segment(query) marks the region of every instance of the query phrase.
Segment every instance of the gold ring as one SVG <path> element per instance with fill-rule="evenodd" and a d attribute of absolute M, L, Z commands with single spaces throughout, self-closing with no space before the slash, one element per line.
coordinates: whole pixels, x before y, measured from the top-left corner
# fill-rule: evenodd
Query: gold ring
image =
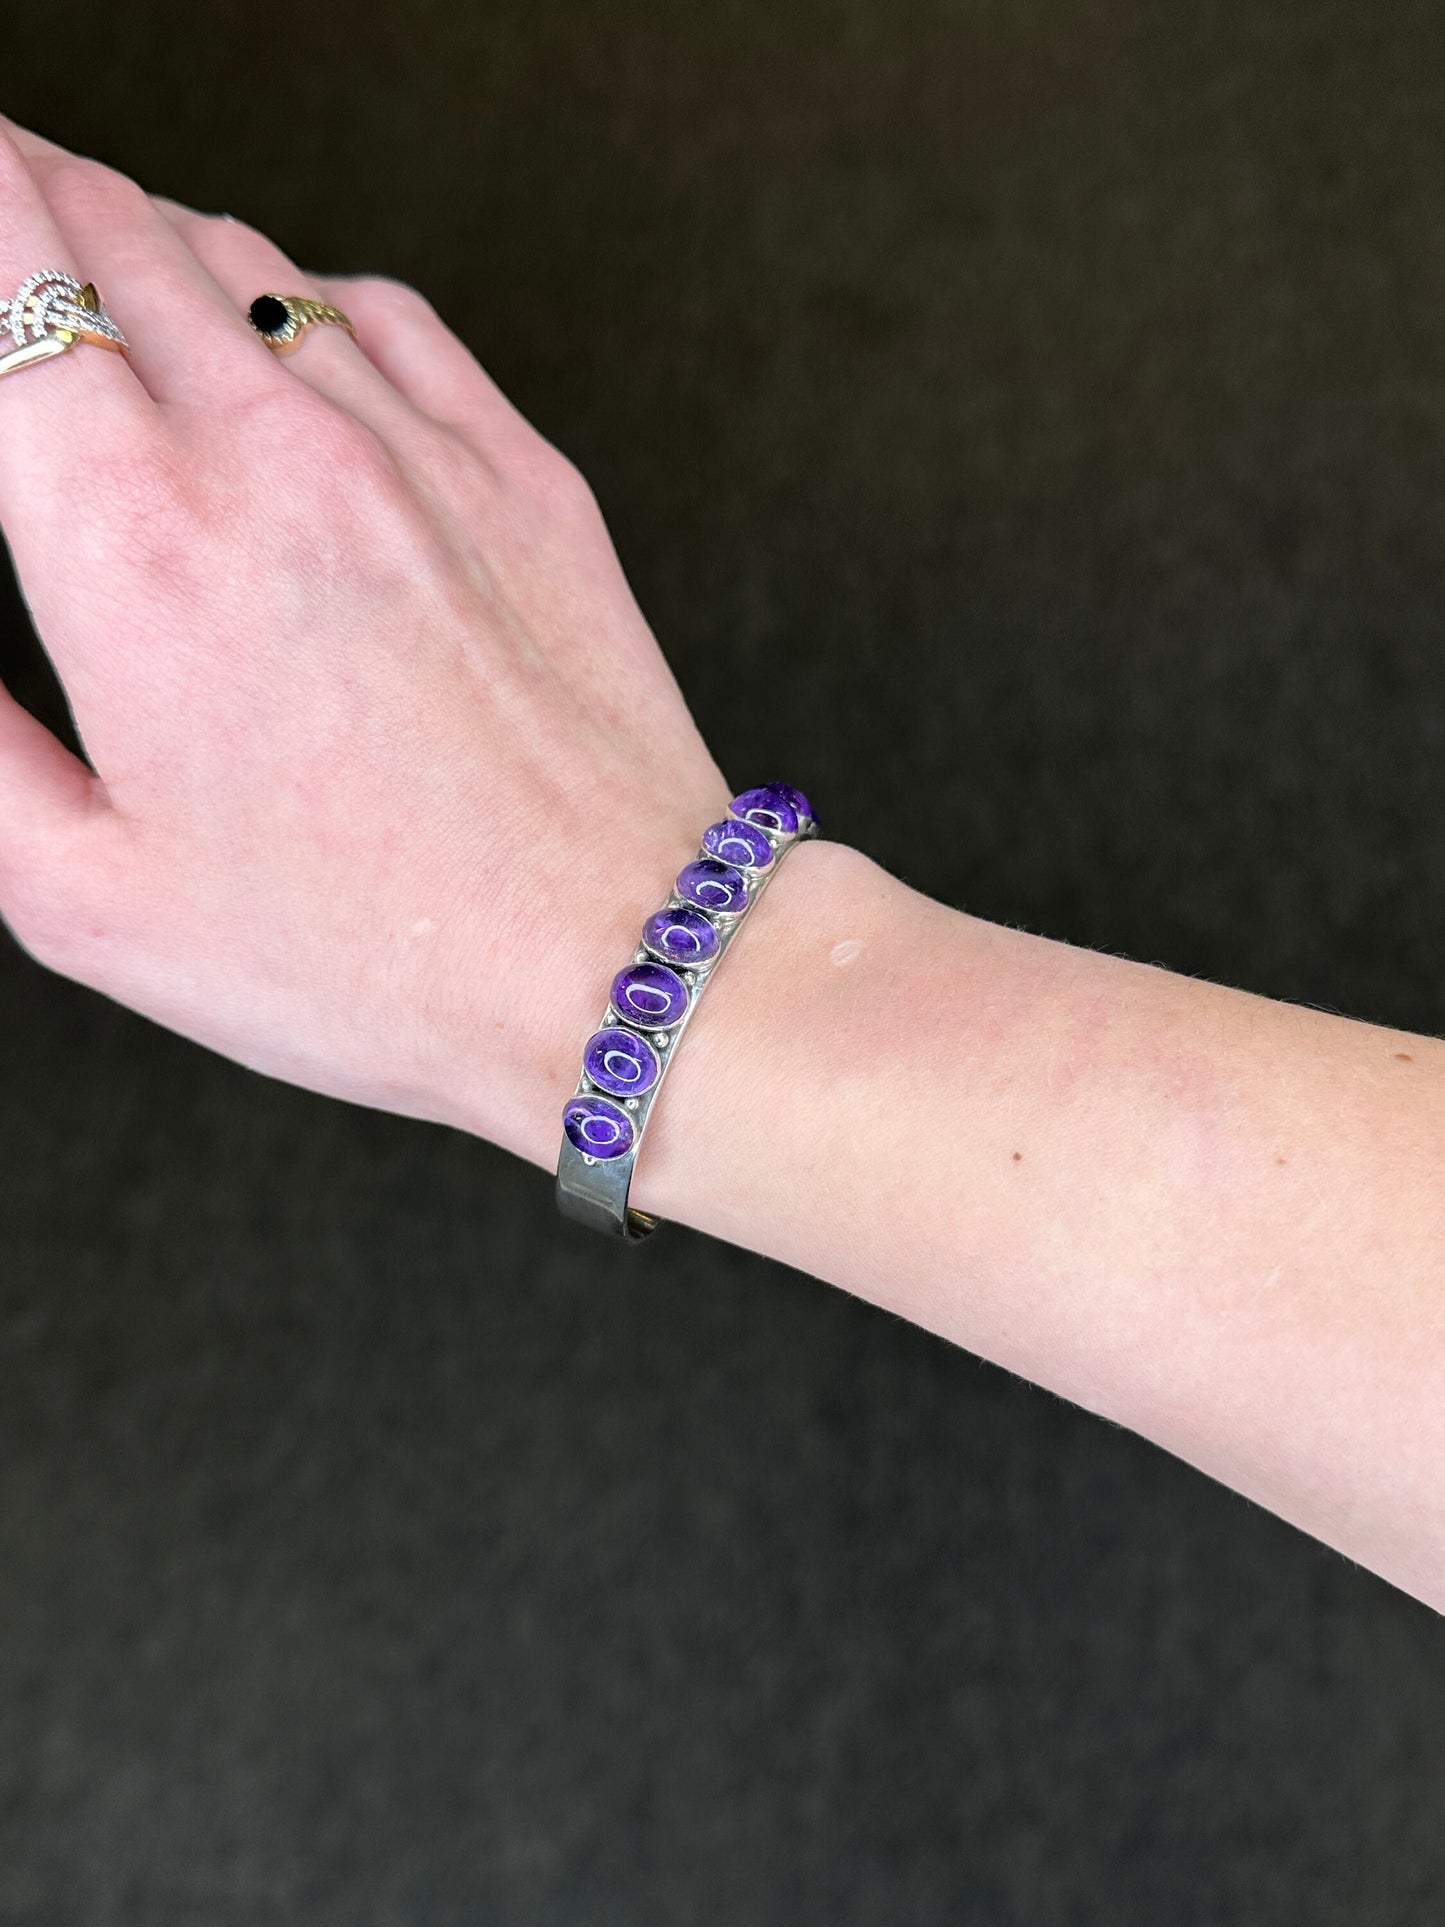
<path fill-rule="evenodd" d="M 94 285 L 59 270 L 47 270 L 30 275 L 10 300 L 0 302 L 0 344 L 7 338 L 12 345 L 0 354 L 0 377 L 62 353 L 82 341 L 124 353 L 128 346 L 125 336 L 101 302 Z"/>
<path fill-rule="evenodd" d="M 308 328 L 315 324 L 341 326 L 355 339 L 355 330 L 351 321 L 339 308 L 311 298 L 264 293 L 253 300 L 248 311 L 248 320 L 254 331 L 278 354 L 290 353 L 299 343 Z"/>

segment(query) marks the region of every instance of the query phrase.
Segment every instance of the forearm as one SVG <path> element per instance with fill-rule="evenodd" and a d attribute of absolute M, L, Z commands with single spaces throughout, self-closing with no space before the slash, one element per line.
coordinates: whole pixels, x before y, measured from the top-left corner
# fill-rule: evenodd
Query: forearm
<path fill-rule="evenodd" d="M 1445 1129 L 1445 1045 L 1256 997 L 983 923 L 925 900 L 852 851 L 823 843 L 800 850 L 714 986 L 660 1103 L 634 1183 L 634 1201 L 833 1281 L 1145 1434 L 1436 1604 L 1445 1606 Z"/>
<path fill-rule="evenodd" d="M 45 358 L 8 376 L 0 446 L 0 524 L 88 753 L 82 763 L 0 690 L 0 915 L 40 960 L 253 1067 L 353 1100 L 450 1120 L 551 1164 L 579 1045 L 692 834 L 725 806 L 728 790 L 635 603 L 582 477 L 523 422 L 424 302 L 387 282 L 312 283 L 261 235 L 141 195 L 133 184 L 0 122 L 0 243 L 14 261 L 77 259 L 136 323 L 130 362 L 53 331 Z M 926 901 L 843 847 L 810 842 L 791 856 L 689 1029 L 640 1157 L 634 1201 L 830 1278 L 1151 1436 L 1444 1606 L 1442 1315 L 1445 1048 L 990 927 Z M 268 286 L 335 303 L 351 317 L 281 365 L 246 324 L 247 303 Z M 77 492 L 37 484 L 36 447 L 86 445 L 94 484 Z M 306 515 L 276 516 L 274 476 L 305 472 Z"/>

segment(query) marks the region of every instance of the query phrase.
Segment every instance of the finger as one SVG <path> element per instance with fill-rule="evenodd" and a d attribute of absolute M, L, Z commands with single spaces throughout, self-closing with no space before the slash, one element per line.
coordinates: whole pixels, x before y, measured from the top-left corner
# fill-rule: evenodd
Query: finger
<path fill-rule="evenodd" d="M 54 488 L 56 474 L 71 465 L 80 446 L 97 459 L 109 448 L 122 448 L 157 425 L 153 401 L 123 355 L 82 343 L 50 360 L 19 369 L 0 380 L 0 521 L 38 490 Z M 8 298 L 32 274 L 50 268 L 92 279 L 91 264 L 77 262 L 59 231 L 22 150 L 0 124 L 0 298 Z M 15 345 L 7 334 L 4 346 Z"/>
<path fill-rule="evenodd" d="M 3 122 L 71 255 L 85 263 L 84 278 L 94 280 L 129 337 L 131 367 L 154 399 L 167 403 L 224 405 L 274 381 L 269 355 L 219 286 L 142 189 L 125 175 L 72 153 L 12 123 Z"/>
<path fill-rule="evenodd" d="M 420 412 L 467 437 L 483 449 L 502 454 L 538 442 L 538 433 L 506 396 L 424 296 L 403 283 L 383 277 L 314 276 L 321 297 L 344 310 L 356 325 L 358 341 L 369 359 Z"/>
<path fill-rule="evenodd" d="M 156 211 L 199 259 L 243 318 L 256 298 L 265 293 L 322 300 L 326 298 L 273 241 L 230 215 L 205 216 L 165 197 L 156 197 Z M 299 378 L 359 418 L 384 431 L 411 408 L 370 362 L 344 328 L 329 324 L 311 324 L 294 350 L 278 358 L 246 324 L 246 331 L 277 367 Z"/>

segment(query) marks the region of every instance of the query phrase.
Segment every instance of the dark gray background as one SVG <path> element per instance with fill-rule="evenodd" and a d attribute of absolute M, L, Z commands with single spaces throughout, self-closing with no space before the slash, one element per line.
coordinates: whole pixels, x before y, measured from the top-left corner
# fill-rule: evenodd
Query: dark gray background
<path fill-rule="evenodd" d="M 1439 1918 L 1445 1869 L 1445 1649 L 1435 1617 L 1154 1450 L 822 1286 L 681 1232 L 624 1255 L 554 1222 L 547 1179 L 474 1142 L 265 1084 L 40 971 L 7 945 L 0 967 L 0 1918 L 8 1923 L 557 1927 L 1026 1923 L 1419 1923 Z M 829 827 L 940 897 L 1003 921 L 1405 1027 L 1445 1028 L 1441 482 L 1445 381 L 1445 26 L 1424 3 L 802 0 L 258 8 L 71 4 L 6 13 L 0 108 L 183 199 L 258 221 L 311 267 L 386 270 L 419 283 L 599 491 L 639 594 L 731 775 L 791 774 L 818 797 Z M 14 599 L 0 621 L 4 672 L 43 711 L 48 700 Z"/>

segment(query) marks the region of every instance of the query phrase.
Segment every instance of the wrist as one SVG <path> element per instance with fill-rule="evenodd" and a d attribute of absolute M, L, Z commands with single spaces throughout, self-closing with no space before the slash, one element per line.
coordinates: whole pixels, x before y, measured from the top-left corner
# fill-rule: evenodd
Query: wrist
<path fill-rule="evenodd" d="M 857 991 L 880 963 L 880 952 L 899 941 L 917 896 L 859 852 L 842 844 L 818 838 L 793 850 L 717 975 L 668 1075 L 636 1166 L 631 1202 L 645 1212 L 687 1224 L 751 1249 L 784 1256 L 804 1207 L 813 1216 L 832 1212 L 830 1138 L 840 1123 L 819 1095 L 846 1073 L 849 1038 L 858 1034 L 863 1014 Z M 823 1258 L 811 1233 L 807 1241 L 812 1269 Z"/>
<path fill-rule="evenodd" d="M 576 839 L 543 857 L 506 923 L 477 921 L 431 988 L 439 1014 L 433 1101 L 427 1111 L 438 1120 L 500 1145 L 545 1169 L 555 1168 L 561 1140 L 563 1107 L 576 1088 L 578 1059 L 585 1041 L 597 1027 L 614 974 L 634 954 L 643 922 L 666 900 L 671 881 L 696 846 L 697 826 L 724 815 L 728 792 L 719 782 L 718 791 L 685 797 L 665 816 L 623 811 L 607 821 L 595 846 L 579 849 Z"/>

